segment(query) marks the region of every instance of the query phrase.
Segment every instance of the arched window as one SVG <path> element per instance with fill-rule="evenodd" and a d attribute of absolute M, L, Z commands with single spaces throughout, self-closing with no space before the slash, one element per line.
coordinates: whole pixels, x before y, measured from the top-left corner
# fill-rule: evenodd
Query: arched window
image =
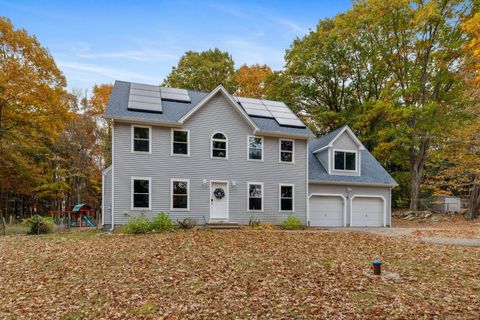
<path fill-rule="evenodd" d="M 212 139 L 211 157 L 214 158 L 228 158 L 227 142 L 227 137 L 222 133 L 217 132 L 213 134 Z"/>

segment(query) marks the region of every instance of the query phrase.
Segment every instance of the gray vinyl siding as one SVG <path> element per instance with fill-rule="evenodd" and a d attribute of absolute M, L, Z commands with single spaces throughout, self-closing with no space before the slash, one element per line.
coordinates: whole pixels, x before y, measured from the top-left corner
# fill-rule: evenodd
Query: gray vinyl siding
<path fill-rule="evenodd" d="M 329 152 L 328 148 L 324 150 L 315 154 L 317 158 L 328 172 L 328 160 Z"/>
<path fill-rule="evenodd" d="M 172 218 L 176 220 L 188 217 L 197 219 L 198 223 L 209 222 L 210 198 L 210 180 L 229 180 L 229 221 L 247 224 L 251 215 L 265 222 L 280 224 L 289 214 L 279 212 L 279 183 L 295 184 L 295 214 L 306 223 L 306 183 L 307 179 L 306 164 L 306 151 L 307 145 L 305 140 L 295 140 L 295 164 L 279 163 L 279 138 L 264 137 L 264 161 L 247 161 L 247 135 L 253 135 L 253 130 L 235 108 L 219 93 L 185 122 L 183 128 L 190 130 L 190 157 L 171 156 L 171 128 L 152 126 L 152 154 L 141 154 L 131 153 L 131 124 L 114 122 L 114 151 L 115 225 L 124 224 L 132 216 L 139 215 L 142 210 L 131 210 L 131 177 L 150 177 L 152 182 L 151 210 L 143 212 L 148 216 L 152 216 L 161 211 L 169 212 Z M 190 211 L 171 211 L 171 178 L 190 179 L 189 193 Z M 247 212 L 247 182 L 264 182 L 264 212 Z M 216 132 L 222 132 L 228 137 L 228 159 L 211 159 L 211 137 Z"/>
<path fill-rule="evenodd" d="M 333 149 L 355 150 L 359 149 L 358 148 L 357 144 L 356 144 L 347 132 L 345 131 L 334 141 L 333 145 Z"/>
<path fill-rule="evenodd" d="M 381 196 L 385 199 L 386 203 L 387 221 L 387 226 L 391 226 L 391 205 L 390 188 L 386 187 L 373 187 L 367 186 L 347 185 L 349 184 L 341 185 L 309 183 L 309 196 L 316 193 L 321 194 L 339 194 L 343 195 L 346 199 L 347 205 L 347 226 L 350 226 L 351 198 L 355 195 L 362 195 Z"/>
<path fill-rule="evenodd" d="M 110 225 L 111 223 L 111 207 L 112 183 L 111 178 L 112 180 L 112 170 L 108 170 L 104 176 L 104 183 L 103 206 L 103 210 L 102 215 L 104 220 L 104 225 Z"/>

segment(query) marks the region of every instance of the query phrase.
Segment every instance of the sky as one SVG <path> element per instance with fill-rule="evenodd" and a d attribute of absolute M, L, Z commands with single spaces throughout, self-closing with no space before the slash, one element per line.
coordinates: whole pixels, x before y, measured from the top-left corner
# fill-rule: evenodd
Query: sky
<path fill-rule="evenodd" d="M 41 44 L 49 49 L 59 67 L 66 76 L 69 89 L 90 89 L 94 84 L 109 83 L 120 80 L 152 84 L 159 84 L 177 63 L 182 54 L 188 50 L 201 51 L 216 47 L 231 54 L 237 67 L 243 64 L 267 64 L 277 71 L 284 66 L 284 54 L 295 38 L 301 37 L 314 29 L 320 19 L 333 16 L 351 7 L 351 0 L 283 1 L 145 1 L 89 1 L 46 1 L 0 0 L 0 15 L 8 17 L 16 28 L 23 28 L 38 38 Z"/>

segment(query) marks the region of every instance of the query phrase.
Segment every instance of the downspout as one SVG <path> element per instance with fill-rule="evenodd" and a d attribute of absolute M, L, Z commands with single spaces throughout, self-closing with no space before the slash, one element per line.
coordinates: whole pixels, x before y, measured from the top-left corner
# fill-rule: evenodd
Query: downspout
<path fill-rule="evenodd" d="M 392 225 L 392 190 L 394 187 L 395 186 L 391 186 L 389 189 L 389 213 L 390 211 L 389 218 L 389 224 L 388 224 L 391 229 Z"/>
<path fill-rule="evenodd" d="M 114 191 L 115 189 L 115 177 L 114 172 L 115 168 L 114 163 L 115 165 L 115 137 L 114 133 L 115 131 L 115 127 L 114 120 L 112 120 L 112 139 L 111 143 L 112 143 L 111 151 L 111 155 L 112 165 L 111 163 L 112 169 L 112 194 L 111 199 L 111 227 L 110 231 L 114 231 L 115 221 L 115 213 L 114 215 L 115 209 Z"/>
<path fill-rule="evenodd" d="M 311 225 L 310 224 L 309 217 L 310 219 L 309 202 L 309 155 L 308 140 L 305 141 L 306 145 L 306 198 L 306 208 L 307 226 Z"/>
<path fill-rule="evenodd" d="M 104 220 L 105 212 L 104 207 L 105 189 L 104 187 L 105 183 L 105 175 L 103 171 L 102 172 L 102 199 L 101 204 L 102 220 L 101 218 L 102 227 L 103 229 L 104 224 Z"/>

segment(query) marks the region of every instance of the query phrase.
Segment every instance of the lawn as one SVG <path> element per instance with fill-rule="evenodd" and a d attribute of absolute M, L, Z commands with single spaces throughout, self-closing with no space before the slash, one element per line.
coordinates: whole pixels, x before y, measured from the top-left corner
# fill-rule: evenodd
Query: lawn
<path fill-rule="evenodd" d="M 476 319 L 480 314 L 480 248 L 459 247 L 417 243 L 407 237 L 383 237 L 360 233 L 323 231 L 218 231 L 199 230 L 136 236 L 99 234 L 93 232 L 69 233 L 41 236 L 19 236 L 0 238 L 0 319 L 70 319 L 181 318 L 198 319 L 223 318 L 227 319 L 264 318 L 286 319 L 299 318 L 378 318 L 401 319 L 409 318 Z M 369 262 L 379 255 L 384 262 L 384 271 L 399 277 L 379 278 L 372 277 Z"/>

